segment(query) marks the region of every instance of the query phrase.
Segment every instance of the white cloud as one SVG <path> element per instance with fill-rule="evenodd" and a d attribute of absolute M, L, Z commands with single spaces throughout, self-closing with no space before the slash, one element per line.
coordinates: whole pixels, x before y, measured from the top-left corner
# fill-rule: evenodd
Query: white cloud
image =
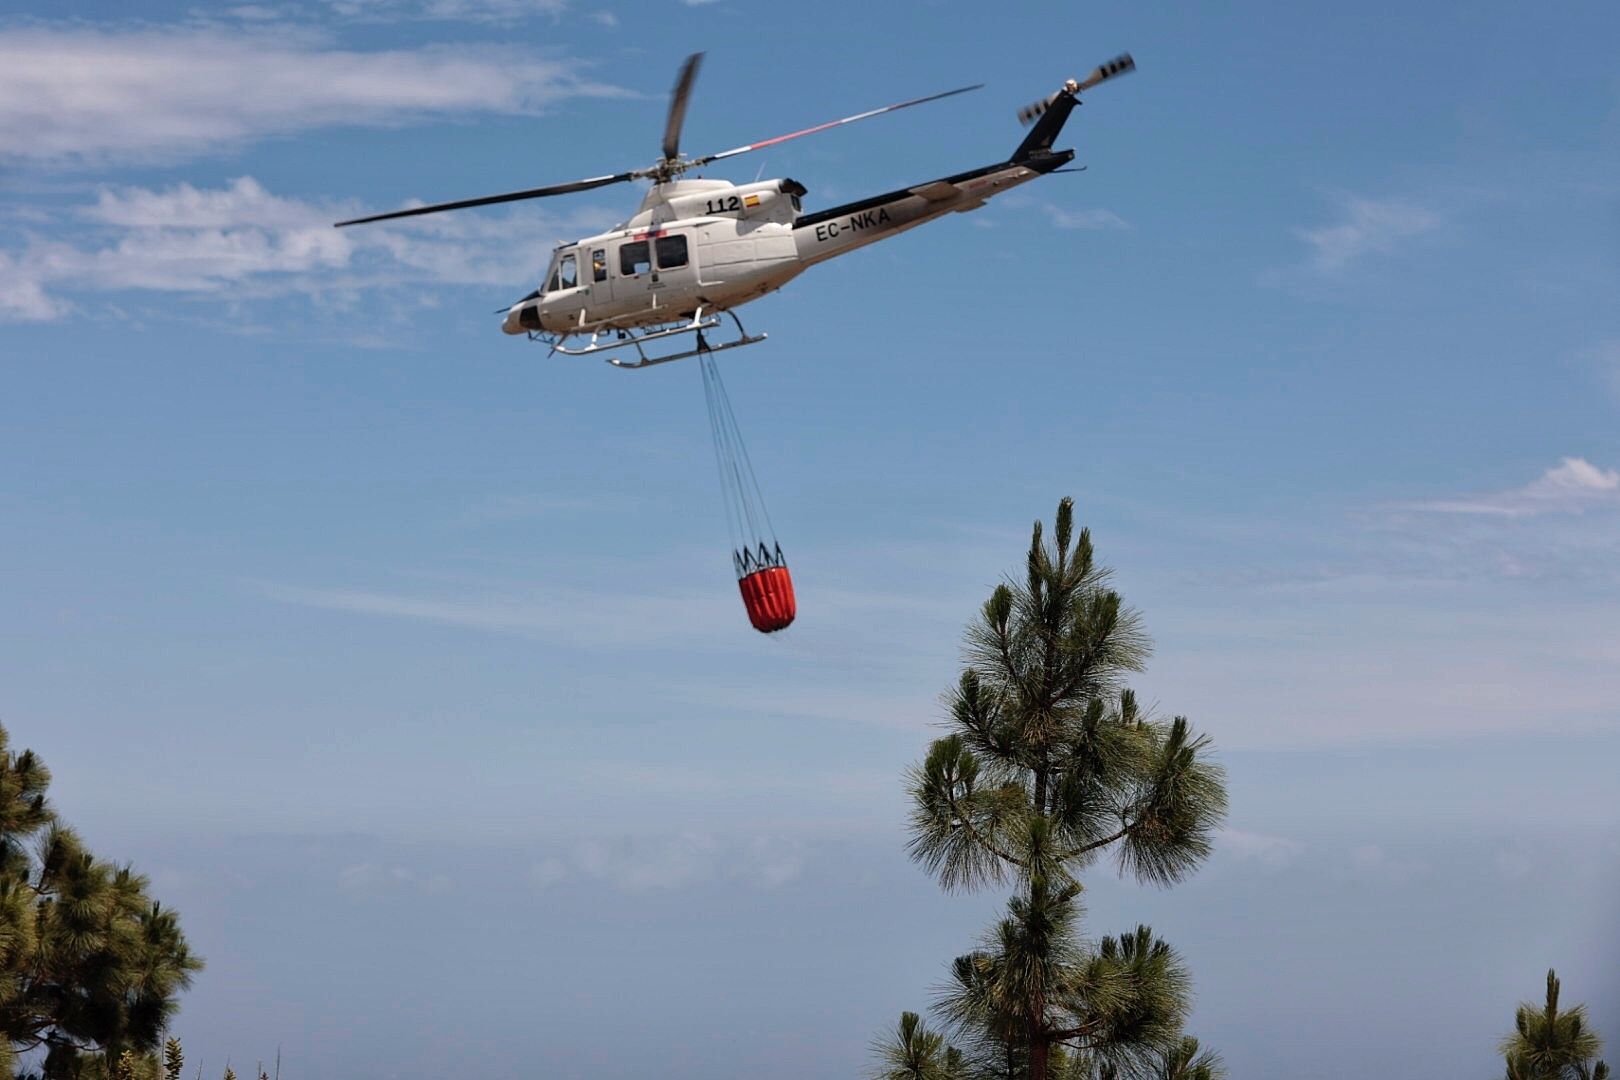
<path fill-rule="evenodd" d="M 1046 203 L 1044 208 L 1055 226 L 1062 229 L 1095 231 L 1102 230 L 1120 230 L 1130 228 L 1128 222 L 1110 210 L 1100 208 L 1077 211 L 1072 211 Z"/>
<path fill-rule="evenodd" d="M 633 639 L 642 648 L 658 646 L 670 648 L 725 647 L 742 614 L 734 593 L 718 591 L 672 594 L 585 592 L 574 588 L 476 591 L 456 595 L 412 596 L 346 588 L 320 589 L 264 585 L 263 592 L 272 599 L 297 605 L 358 614 L 401 618 L 474 630 L 540 638 L 579 647 L 616 646 Z"/>
<path fill-rule="evenodd" d="M 135 188 L 102 190 L 97 201 L 46 231 L 29 230 L 20 250 L 0 254 L 0 320 L 31 321 L 61 318 L 73 307 L 55 292 L 93 290 L 100 296 L 127 289 L 228 296 L 233 301 L 299 293 L 339 303 L 365 290 L 416 284 L 477 284 L 521 290 L 534 278 L 551 240 L 607 223 L 601 210 L 577 207 L 573 216 L 548 215 L 534 208 L 412 219 L 384 226 L 339 230 L 331 223 L 358 211 L 356 204 L 300 200 L 274 195 L 252 178 L 244 176 L 221 188 L 201 189 L 185 184 L 162 190 Z"/>
<path fill-rule="evenodd" d="M 1345 861 L 1336 865 L 1334 873 L 1336 877 L 1402 883 L 1427 875 L 1430 871 L 1430 865 L 1423 860 L 1390 854 L 1381 844 L 1367 843 L 1353 847 L 1348 853 Z"/>
<path fill-rule="evenodd" d="M 70 305 L 47 294 L 42 281 L 28 274 L 6 253 L 0 251 L 0 322 L 8 321 L 25 322 L 54 320 L 68 313 Z"/>
<path fill-rule="evenodd" d="M 1566 457 L 1536 480 L 1522 487 L 1483 495 L 1408 504 L 1406 508 L 1433 512 L 1516 517 L 1552 513 L 1581 513 L 1589 509 L 1620 508 L 1620 471 L 1599 468 L 1583 458 Z"/>
<path fill-rule="evenodd" d="M 418 18 L 427 19 L 496 22 L 507 22 L 539 16 L 555 19 L 568 9 L 568 0 L 329 0 L 329 7 L 340 15 L 361 19 Z"/>
<path fill-rule="evenodd" d="M 579 78 L 579 63 L 535 57 L 532 51 L 506 46 L 430 46 L 418 49 L 365 52 L 335 48 L 306 34 L 282 30 L 228 33 L 214 28 L 105 31 L 77 27 L 0 29 L 0 161 L 92 165 L 113 160 L 174 159 L 265 136 L 340 125 L 393 125 L 427 118 L 483 113 L 532 113 L 573 97 L 615 95 L 623 91 Z"/>
<path fill-rule="evenodd" d="M 1218 850 L 1228 852 L 1240 860 L 1259 864 L 1263 869 L 1270 870 L 1280 869 L 1300 856 L 1306 849 L 1304 842 L 1284 837 L 1229 828 L 1225 828 L 1220 832 L 1217 844 Z"/>
<path fill-rule="evenodd" d="M 246 21 L 257 22 L 275 21 L 284 17 L 284 12 L 277 8 L 271 6 L 258 4 L 247 4 L 228 7 L 224 12 L 227 16 Z"/>
<path fill-rule="evenodd" d="M 1344 199 L 1344 220 L 1338 224 L 1312 229 L 1299 229 L 1295 232 L 1312 250 L 1312 264 L 1318 270 L 1326 272 L 1337 271 L 1366 254 L 1392 252 L 1400 242 L 1437 230 L 1444 222 L 1438 213 L 1404 200 L 1371 200 L 1351 196 Z"/>
<path fill-rule="evenodd" d="M 340 871 L 338 883 L 341 890 L 348 893 L 362 895 L 390 891 L 407 890 L 436 895 L 444 894 L 453 890 L 454 884 L 448 876 L 441 874 L 424 875 L 404 865 L 367 862 L 347 866 Z"/>

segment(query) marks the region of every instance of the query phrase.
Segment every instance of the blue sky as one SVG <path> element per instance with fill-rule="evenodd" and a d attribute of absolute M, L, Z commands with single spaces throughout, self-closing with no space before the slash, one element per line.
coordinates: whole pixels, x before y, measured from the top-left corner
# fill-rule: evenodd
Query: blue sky
<path fill-rule="evenodd" d="M 919 1006 L 1001 901 L 941 894 L 904 856 L 902 772 L 933 736 L 964 624 L 1062 495 L 1070 495 L 1158 645 L 1140 693 L 1212 734 L 1231 779 L 1230 827 L 1201 875 L 1169 892 L 1092 880 L 1089 925 L 1100 935 L 1148 920 L 1190 957 L 1200 994 L 1194 1028 L 1242 1077 L 1487 1075 L 1516 1000 L 1535 995 L 1548 965 L 1619 1041 L 1620 738 L 1620 19 L 1609 5 L 1430 4 L 1030 7 L 996 16 L 980 5 L 581 4 L 572 0 L 312 0 L 213 8 L 164 3 L 13 7 L 0 28 L 0 720 L 54 768 L 56 803 L 99 850 L 145 869 L 208 960 L 177 1025 L 208 1070 L 283 1053 L 291 1076 L 633 1076 L 856 1076 L 874 1034 Z M 799 623 L 769 640 L 748 629 L 732 580 L 697 371 L 682 364 L 630 374 L 503 337 L 493 311 L 530 290 L 553 242 L 626 217 L 630 188 L 335 233 L 331 220 L 648 165 L 679 59 L 707 49 L 683 145 L 713 151 L 908 97 L 984 80 L 987 89 L 741 159 L 717 176 L 798 178 L 813 209 L 1002 159 L 1021 138 L 1014 111 L 1125 48 L 1139 72 L 1090 94 L 1062 140 L 1089 166 L 819 268 L 744 313 L 771 341 L 721 360 L 801 596 Z"/>

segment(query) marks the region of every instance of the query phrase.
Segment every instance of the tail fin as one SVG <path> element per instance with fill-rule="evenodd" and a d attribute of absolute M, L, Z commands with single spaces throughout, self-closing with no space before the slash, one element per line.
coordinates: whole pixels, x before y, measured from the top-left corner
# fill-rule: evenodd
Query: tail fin
<path fill-rule="evenodd" d="M 1029 133 L 1016 149 L 1011 160 L 1016 162 L 1025 160 L 1038 155 L 1051 153 L 1054 143 L 1073 109 L 1079 102 L 1072 92 L 1065 88 L 1043 102 L 1025 109 L 1021 115 L 1038 115 L 1039 119 Z"/>

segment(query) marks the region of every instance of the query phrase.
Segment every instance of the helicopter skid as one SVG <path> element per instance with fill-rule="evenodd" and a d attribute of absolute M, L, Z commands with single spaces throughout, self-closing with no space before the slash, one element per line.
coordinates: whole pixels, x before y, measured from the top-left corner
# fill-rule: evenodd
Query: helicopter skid
<path fill-rule="evenodd" d="M 564 338 L 551 339 L 552 350 L 570 356 L 587 356 L 633 348 L 637 355 L 635 360 L 606 355 L 605 361 L 621 369 L 632 370 L 757 343 L 767 339 L 767 334 L 749 335 L 735 314 L 727 310 L 739 334 L 734 340 L 710 344 L 704 333 L 723 325 L 719 314 L 705 316 L 700 308 L 690 322 L 677 326 L 646 330 L 613 330 L 613 340 L 603 341 L 604 329 L 592 332 L 588 343 L 578 348 L 571 348 L 563 344 Z M 650 356 L 644 348 L 645 343 L 686 334 L 696 334 L 695 347 L 671 354 Z"/>

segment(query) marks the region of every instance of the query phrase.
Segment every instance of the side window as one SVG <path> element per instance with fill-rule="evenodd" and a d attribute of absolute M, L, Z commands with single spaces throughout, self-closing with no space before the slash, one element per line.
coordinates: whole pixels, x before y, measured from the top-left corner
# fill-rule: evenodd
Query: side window
<path fill-rule="evenodd" d="M 578 284 L 577 275 L 576 257 L 574 253 L 570 252 L 562 258 L 559 268 L 560 287 L 565 290 L 574 288 Z"/>
<path fill-rule="evenodd" d="M 595 249 L 591 254 L 593 281 L 599 283 L 607 280 L 608 274 L 605 249 Z"/>
<path fill-rule="evenodd" d="M 619 248 L 620 260 L 620 273 L 625 276 L 633 276 L 650 271 L 649 244 L 643 240 L 624 244 Z"/>
<path fill-rule="evenodd" d="M 659 269 L 672 269 L 686 266 L 688 262 L 688 248 L 686 235 L 674 235 L 657 238 L 656 243 L 656 252 Z"/>

